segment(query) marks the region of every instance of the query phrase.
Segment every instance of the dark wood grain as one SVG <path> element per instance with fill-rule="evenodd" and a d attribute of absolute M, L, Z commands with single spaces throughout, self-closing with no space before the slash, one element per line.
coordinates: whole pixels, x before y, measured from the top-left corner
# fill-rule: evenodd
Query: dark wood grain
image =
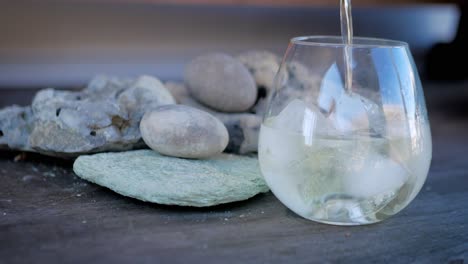
<path fill-rule="evenodd" d="M 16 152 L 0 152 L 0 263 L 236 263 L 468 263 L 468 118 L 464 115 L 454 115 L 452 110 L 445 102 L 452 106 L 458 104 L 466 108 L 468 100 L 463 96 L 452 96 L 449 101 L 446 94 L 451 94 L 444 84 L 444 93 L 437 89 L 427 92 L 434 147 L 432 166 L 427 181 L 419 195 L 407 208 L 395 216 L 379 224 L 355 227 L 341 227 L 318 224 L 299 217 L 287 209 L 270 194 L 260 195 L 248 201 L 205 209 L 197 209 L 163 206 L 141 202 L 121 196 L 109 190 L 79 179 L 73 174 L 70 162 L 27 153 L 25 159 L 15 162 Z M 0 92 L 2 102 L 12 102 L 33 94 L 4 93 Z M 5 94 L 11 99 L 5 101 Z"/>

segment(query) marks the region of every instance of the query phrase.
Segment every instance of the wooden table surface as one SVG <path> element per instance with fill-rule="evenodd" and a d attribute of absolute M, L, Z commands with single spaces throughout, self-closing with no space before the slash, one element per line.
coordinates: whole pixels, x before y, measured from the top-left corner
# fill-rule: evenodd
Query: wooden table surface
<path fill-rule="evenodd" d="M 72 171 L 70 162 L 27 153 L 25 160 L 14 162 L 15 152 L 0 152 L 0 263 L 226 263 L 448 263 L 455 264 L 468 263 L 468 106 L 468 88 L 465 84 L 456 94 L 445 86 L 437 86 L 426 92 L 432 128 L 434 149 L 431 169 L 424 187 L 414 201 L 399 214 L 379 224 L 354 227 L 342 227 L 319 224 L 299 217 L 287 209 L 271 194 L 260 195 L 248 201 L 204 209 L 196 209 L 164 206 L 142 202 L 121 196 L 107 189 L 87 182 L 76 177 Z M 30 100 L 32 92 L 25 92 L 0 90 L 0 107 L 14 102 L 25 103 Z"/>

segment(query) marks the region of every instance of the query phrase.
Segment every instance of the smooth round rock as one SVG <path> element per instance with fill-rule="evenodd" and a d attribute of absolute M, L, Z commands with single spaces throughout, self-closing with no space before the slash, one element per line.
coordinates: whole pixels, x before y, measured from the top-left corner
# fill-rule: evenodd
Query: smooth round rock
<path fill-rule="evenodd" d="M 160 204 L 201 207 L 210 206 L 249 199 L 258 194 L 269 190 L 260 172 L 257 158 L 233 155 L 223 153 L 209 159 L 197 160 L 163 156 L 154 151 L 148 150 L 139 150 L 116 153 L 104 153 L 80 156 L 73 165 L 74 172 L 82 178 L 108 188 L 122 195 L 135 198 L 141 200 Z"/>
<path fill-rule="evenodd" d="M 140 132 L 145 143 L 154 150 L 162 154 L 170 156 L 186 158 L 206 158 L 221 153 L 227 146 L 229 139 L 229 135 L 225 126 L 216 118 L 208 113 L 188 106 L 180 105 L 167 105 L 156 108 L 155 110 L 145 113 L 140 124 Z"/>
<path fill-rule="evenodd" d="M 257 90 L 254 79 L 248 70 L 242 63 L 228 55 L 218 53 L 214 53 L 197 57 L 187 65 L 185 73 L 185 80 L 193 97 L 202 103 L 216 110 L 227 112 L 241 112 L 246 111 L 254 105 L 257 97 Z"/>

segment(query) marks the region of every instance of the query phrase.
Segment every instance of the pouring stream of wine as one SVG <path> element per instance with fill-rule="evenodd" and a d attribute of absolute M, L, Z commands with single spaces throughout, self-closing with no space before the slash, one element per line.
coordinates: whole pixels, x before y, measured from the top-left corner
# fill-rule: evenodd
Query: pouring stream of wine
<path fill-rule="evenodd" d="M 343 41 L 345 45 L 344 52 L 345 78 L 345 90 L 350 93 L 352 89 L 352 51 L 351 47 L 353 40 L 353 30 L 351 8 L 351 0 L 340 0 L 340 12 L 341 26 L 341 30 Z"/>

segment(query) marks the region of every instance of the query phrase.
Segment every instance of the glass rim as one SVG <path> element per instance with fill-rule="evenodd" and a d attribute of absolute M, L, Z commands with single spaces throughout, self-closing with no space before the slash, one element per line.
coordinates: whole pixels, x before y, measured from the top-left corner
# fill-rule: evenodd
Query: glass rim
<path fill-rule="evenodd" d="M 382 38 L 366 37 L 353 37 L 353 44 L 349 45 L 343 43 L 343 38 L 340 36 L 314 35 L 308 36 L 301 36 L 295 37 L 290 40 L 291 43 L 297 45 L 316 46 L 335 47 L 340 48 L 344 47 L 349 46 L 353 48 L 397 48 L 408 47 L 408 43 L 401 41 L 394 40 Z"/>

